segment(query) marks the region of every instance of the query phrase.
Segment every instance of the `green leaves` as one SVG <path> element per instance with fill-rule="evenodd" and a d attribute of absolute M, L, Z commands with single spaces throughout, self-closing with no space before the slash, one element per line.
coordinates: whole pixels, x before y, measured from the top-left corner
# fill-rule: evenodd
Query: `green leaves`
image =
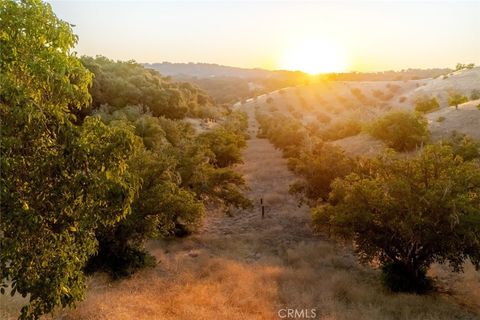
<path fill-rule="evenodd" d="M 392 111 L 383 117 L 375 121 L 370 125 L 369 130 L 370 134 L 374 137 L 385 142 L 390 147 L 398 151 L 410 151 L 428 141 L 429 137 L 427 122 L 422 116 L 403 111 Z"/>
<path fill-rule="evenodd" d="M 480 258 L 480 172 L 479 164 L 474 162 L 464 162 L 460 157 L 456 157 L 449 146 L 432 145 L 424 148 L 420 154 L 413 158 L 403 159 L 393 155 L 384 155 L 372 160 L 366 160 L 358 171 L 334 182 L 328 203 L 319 206 L 312 211 L 315 226 L 319 229 L 326 228 L 334 234 L 355 240 L 357 253 L 362 260 L 367 261 L 378 259 L 385 265 L 392 262 L 404 264 L 409 270 L 418 271 L 426 270 L 431 263 L 448 261 L 455 269 L 460 270 L 464 260 L 469 258 L 479 267 Z"/>
<path fill-rule="evenodd" d="M 0 70 L 0 115 L 2 120 L 1 141 L 1 204 L 2 218 L 0 222 L 0 278 L 3 284 L 12 283 L 11 293 L 30 294 L 29 304 L 22 309 L 22 319 L 35 319 L 59 306 L 67 306 L 82 298 L 85 290 L 84 264 L 97 248 L 95 232 L 100 226 L 112 226 L 128 214 L 139 185 L 138 178 L 128 172 L 128 160 L 136 151 L 140 141 L 127 129 L 108 127 L 95 117 L 79 118 L 75 115 L 90 103 L 89 87 L 93 76 L 70 51 L 77 41 L 69 24 L 56 18 L 49 5 L 35 0 L 15 1 L 0 1 Z"/>

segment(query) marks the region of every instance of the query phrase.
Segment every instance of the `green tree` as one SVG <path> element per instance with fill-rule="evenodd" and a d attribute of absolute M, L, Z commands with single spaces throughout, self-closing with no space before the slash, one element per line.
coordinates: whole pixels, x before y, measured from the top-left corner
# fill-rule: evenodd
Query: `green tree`
<path fill-rule="evenodd" d="M 372 136 L 385 142 L 390 147 L 398 151 L 409 151 L 420 145 L 428 140 L 429 134 L 426 120 L 419 115 L 402 111 L 393 111 L 372 123 L 368 129 Z"/>
<path fill-rule="evenodd" d="M 437 99 L 435 97 L 429 98 L 425 96 L 421 96 L 423 97 L 418 97 L 415 101 L 415 109 L 416 111 L 426 113 L 435 110 L 439 109 L 440 106 Z"/>
<path fill-rule="evenodd" d="M 385 155 L 373 160 L 368 160 L 360 166 L 361 170 L 342 179 L 335 180 L 328 204 L 318 206 L 313 211 L 314 224 L 318 228 L 330 228 L 332 234 L 354 240 L 355 250 L 361 261 L 378 261 L 382 264 L 385 284 L 395 291 L 414 291 L 421 292 L 429 288 L 429 283 L 425 275 L 428 268 L 433 262 L 447 262 L 457 271 L 461 270 L 464 260 L 469 259 L 480 268 L 480 169 L 478 163 L 466 162 L 460 157 L 456 157 L 449 146 L 432 145 L 425 148 L 420 155 L 412 159 L 406 159 L 393 155 Z"/>
<path fill-rule="evenodd" d="M 460 156 L 467 161 L 475 159 L 480 157 L 480 143 L 474 139 L 466 135 L 457 132 L 453 132 L 448 138 L 442 140 L 442 144 L 447 145 L 451 147 L 454 154 Z"/>
<path fill-rule="evenodd" d="M 448 102 L 450 106 L 455 106 L 455 107 L 458 111 L 458 105 L 464 103 L 468 101 L 468 97 L 467 97 L 456 91 L 450 91 L 448 97 Z"/>
<path fill-rule="evenodd" d="M 49 5 L 36 0 L 12 1 L 0 1 L 0 71 L 1 157 L 0 277 L 4 288 L 11 283 L 11 294 L 29 295 L 29 303 L 22 308 L 21 319 L 35 319 L 59 306 L 69 306 L 84 296 L 85 280 L 82 270 L 87 260 L 97 249 L 95 232 L 98 228 L 112 226 L 128 214 L 138 186 L 138 179 L 129 173 L 127 163 L 130 156 L 138 151 L 139 141 L 130 131 L 106 126 L 97 118 L 87 117 L 81 121 L 75 115 L 90 103 L 88 88 L 91 82 L 91 75 L 71 51 L 77 40 L 69 24 L 57 18 Z"/>
<path fill-rule="evenodd" d="M 331 190 L 331 183 L 337 178 L 344 177 L 352 171 L 354 163 L 350 158 L 346 156 L 343 150 L 339 147 L 321 141 L 317 141 L 309 148 L 303 148 L 298 157 L 290 158 L 288 164 L 290 169 L 303 179 L 298 181 L 290 186 L 290 192 L 300 194 L 310 200 L 317 201 L 326 200 Z"/>

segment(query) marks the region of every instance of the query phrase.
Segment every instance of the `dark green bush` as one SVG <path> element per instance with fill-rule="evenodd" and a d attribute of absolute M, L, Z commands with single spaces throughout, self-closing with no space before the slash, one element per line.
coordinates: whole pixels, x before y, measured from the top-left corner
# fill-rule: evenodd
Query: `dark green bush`
<path fill-rule="evenodd" d="M 393 292 L 400 292 L 423 293 L 433 288 L 431 280 L 428 277 L 427 279 L 425 270 L 421 270 L 416 272 L 410 270 L 403 264 L 399 262 L 392 262 L 387 264 L 382 267 L 382 283 Z"/>

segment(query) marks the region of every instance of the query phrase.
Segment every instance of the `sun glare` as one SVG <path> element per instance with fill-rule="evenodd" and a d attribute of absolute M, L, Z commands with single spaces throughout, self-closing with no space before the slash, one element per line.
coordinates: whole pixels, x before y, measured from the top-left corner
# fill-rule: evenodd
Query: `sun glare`
<path fill-rule="evenodd" d="M 347 67 L 347 59 L 345 53 L 336 45 L 322 41 L 306 41 L 293 46 L 290 49 L 286 51 L 280 63 L 280 68 L 288 70 L 299 70 L 310 74 L 314 74 L 345 71 Z"/>

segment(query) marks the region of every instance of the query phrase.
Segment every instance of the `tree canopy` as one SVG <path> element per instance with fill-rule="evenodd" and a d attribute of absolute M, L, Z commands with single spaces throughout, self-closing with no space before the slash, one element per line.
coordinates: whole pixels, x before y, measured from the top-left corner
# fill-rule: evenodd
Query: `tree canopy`
<path fill-rule="evenodd" d="M 383 155 L 375 159 L 364 161 L 357 172 L 335 181 L 327 204 L 321 204 L 313 210 L 314 223 L 317 228 L 329 228 L 333 234 L 354 240 L 356 252 L 361 260 L 366 262 L 378 259 L 383 266 L 386 284 L 394 291 L 423 291 L 429 287 L 425 277 L 426 269 L 434 262 L 448 262 L 456 271 L 461 270 L 464 260 L 469 259 L 480 268 L 480 169 L 478 163 L 465 161 L 454 154 L 449 146 L 429 145 L 414 159 L 405 159 L 392 155 Z"/>

